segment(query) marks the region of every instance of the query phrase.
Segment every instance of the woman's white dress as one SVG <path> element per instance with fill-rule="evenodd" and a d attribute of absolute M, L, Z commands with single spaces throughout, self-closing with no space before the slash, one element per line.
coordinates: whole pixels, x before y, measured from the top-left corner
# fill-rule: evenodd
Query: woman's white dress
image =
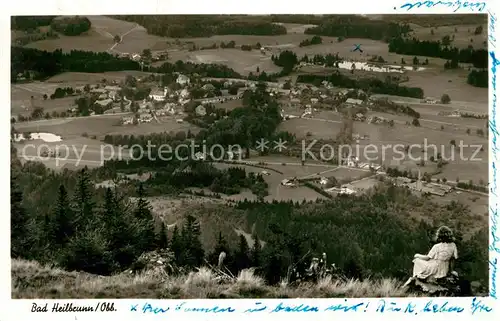
<path fill-rule="evenodd" d="M 430 277 L 433 279 L 438 279 L 447 276 L 449 269 L 449 263 L 451 258 L 457 259 L 458 257 L 457 248 L 455 243 L 439 243 L 435 244 L 427 255 L 430 259 L 426 261 L 422 259 L 416 258 L 413 260 L 414 266 L 413 272 L 413 276 L 421 279 L 425 279 Z"/>

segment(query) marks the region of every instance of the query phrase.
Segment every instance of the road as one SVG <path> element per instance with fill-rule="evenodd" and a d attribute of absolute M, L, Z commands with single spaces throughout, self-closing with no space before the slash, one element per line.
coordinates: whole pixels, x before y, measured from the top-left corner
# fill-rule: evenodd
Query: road
<path fill-rule="evenodd" d="M 108 50 L 108 52 L 114 51 L 118 53 L 122 53 L 122 52 L 115 50 L 115 47 L 121 43 L 123 42 L 124 37 L 130 33 L 135 30 L 139 27 L 140 27 L 137 23 L 135 26 L 126 32 L 121 35 L 120 36 L 120 40 L 122 40 L 118 43 L 113 44 Z M 111 36 L 114 40 L 114 36 L 111 35 Z"/>
<path fill-rule="evenodd" d="M 447 122 L 434 120 L 422 118 L 419 119 L 420 122 L 426 122 L 440 124 L 445 125 L 456 126 L 458 125 L 453 123 Z M 305 118 L 300 118 L 302 119 L 314 121 L 318 121 L 334 123 L 342 123 L 342 121 L 330 120 L 329 119 L 315 118 L 303 117 Z M 467 128 L 479 129 L 483 129 L 483 127 L 481 126 L 468 125 Z M 395 120 L 394 122 L 398 124 L 402 124 L 404 125 L 407 123 L 403 121 L 399 121 Z M 427 127 L 430 129 L 434 130 L 438 130 L 438 129 Z"/>

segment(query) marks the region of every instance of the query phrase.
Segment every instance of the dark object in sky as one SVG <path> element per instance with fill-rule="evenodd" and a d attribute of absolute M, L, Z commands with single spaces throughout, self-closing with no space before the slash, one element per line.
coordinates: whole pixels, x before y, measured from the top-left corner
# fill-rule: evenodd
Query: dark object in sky
<path fill-rule="evenodd" d="M 363 50 L 361 48 L 361 44 L 355 44 L 355 48 L 352 50 L 350 51 L 354 52 L 359 51 L 361 53 L 363 53 Z"/>

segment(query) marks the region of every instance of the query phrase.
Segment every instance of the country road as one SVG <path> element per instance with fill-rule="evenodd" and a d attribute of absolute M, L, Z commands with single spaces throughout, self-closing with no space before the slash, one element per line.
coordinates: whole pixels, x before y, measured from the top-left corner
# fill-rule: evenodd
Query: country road
<path fill-rule="evenodd" d="M 126 32 L 121 35 L 119 35 L 120 37 L 120 42 L 118 43 L 113 44 L 108 50 L 108 52 L 114 51 L 118 53 L 122 53 L 122 52 L 115 50 L 115 47 L 122 43 L 125 36 L 127 35 L 138 28 L 139 27 L 140 27 L 137 23 L 135 26 Z M 113 35 L 112 38 L 114 38 Z"/>

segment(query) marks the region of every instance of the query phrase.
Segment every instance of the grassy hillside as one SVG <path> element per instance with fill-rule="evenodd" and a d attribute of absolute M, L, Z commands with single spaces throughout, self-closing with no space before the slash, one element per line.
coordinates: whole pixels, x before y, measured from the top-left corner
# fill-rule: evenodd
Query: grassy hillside
<path fill-rule="evenodd" d="M 69 272 L 55 268 L 45 267 L 34 261 L 19 260 L 13 259 L 11 263 L 12 269 L 12 298 L 19 299 L 63 299 L 120 298 L 186 299 L 199 298 L 284 298 L 311 297 L 315 298 L 336 297 L 395 297 L 414 296 L 401 288 L 401 283 L 392 279 L 385 279 L 374 281 L 368 279 L 363 281 L 352 280 L 345 282 L 333 281 L 328 278 L 322 279 L 316 284 L 304 283 L 297 287 L 290 286 L 282 283 L 276 286 L 267 286 L 261 278 L 254 275 L 251 270 L 242 270 L 234 280 L 219 283 L 210 269 L 202 268 L 198 272 L 180 276 L 166 276 L 154 271 L 147 271 L 137 275 L 133 275 L 124 273 L 112 276 L 104 277 L 81 272 Z"/>

